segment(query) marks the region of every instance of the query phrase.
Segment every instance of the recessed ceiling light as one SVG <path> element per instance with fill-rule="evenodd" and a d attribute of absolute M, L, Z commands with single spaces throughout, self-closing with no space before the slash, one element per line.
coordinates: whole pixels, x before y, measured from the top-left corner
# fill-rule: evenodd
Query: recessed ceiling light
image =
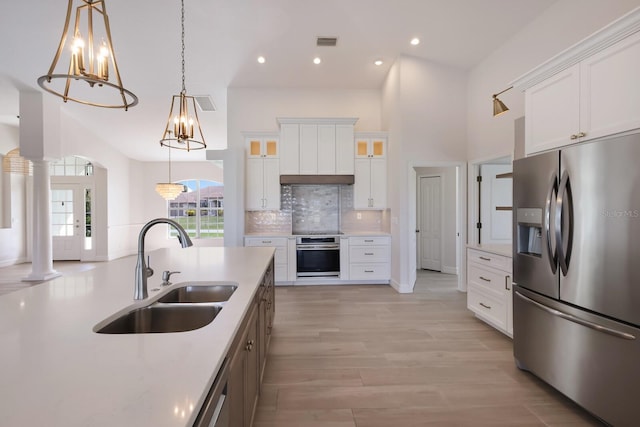
<path fill-rule="evenodd" d="M 410 45 L 414 45 L 414 46 L 419 44 L 420 43 L 420 39 L 416 37 L 416 38 L 411 39 L 410 43 L 412 44 Z"/>
<path fill-rule="evenodd" d="M 377 60 L 375 60 L 374 63 L 376 66 L 381 66 L 383 63 L 384 62 L 380 59 Z"/>
<path fill-rule="evenodd" d="M 258 63 L 263 64 L 266 62 L 266 58 L 263 56 L 259 56 L 257 59 Z"/>
<path fill-rule="evenodd" d="M 313 59 L 313 63 L 317 65 L 321 63 L 322 62 L 320 57 L 316 57 Z"/>

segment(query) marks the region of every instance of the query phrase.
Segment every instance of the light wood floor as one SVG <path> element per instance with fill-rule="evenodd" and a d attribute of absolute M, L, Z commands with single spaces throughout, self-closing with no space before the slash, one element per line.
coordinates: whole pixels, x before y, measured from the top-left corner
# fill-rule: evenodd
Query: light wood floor
<path fill-rule="evenodd" d="M 427 426 L 599 426 L 598 422 L 561 395 L 532 376 L 517 369 L 513 361 L 511 340 L 475 318 L 466 308 L 466 294 L 456 291 L 456 276 L 421 271 L 415 293 L 402 295 L 387 286 L 319 286 L 276 287 L 276 314 L 272 341 L 254 427 L 404 427 Z"/>

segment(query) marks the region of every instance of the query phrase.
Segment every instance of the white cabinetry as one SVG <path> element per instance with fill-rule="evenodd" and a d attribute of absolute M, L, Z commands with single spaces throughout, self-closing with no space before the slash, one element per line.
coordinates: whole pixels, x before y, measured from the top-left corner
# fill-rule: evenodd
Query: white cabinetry
<path fill-rule="evenodd" d="M 385 209 L 387 202 L 387 171 L 386 148 L 387 141 L 386 134 L 370 134 L 358 133 L 355 138 L 355 179 L 353 191 L 354 191 L 354 209 Z"/>
<path fill-rule="evenodd" d="M 281 157 L 280 173 L 284 175 L 295 175 L 299 174 L 299 170 L 300 136 L 300 131 L 298 123 L 283 123 L 280 125 Z"/>
<path fill-rule="evenodd" d="M 627 15 L 541 65 L 513 82 L 515 87 L 525 91 L 525 154 L 531 154 L 601 137 L 640 128 L 640 86 L 636 83 L 640 72 L 640 9 Z"/>
<path fill-rule="evenodd" d="M 244 245 L 248 247 L 252 246 L 267 247 L 275 247 L 276 250 L 274 259 L 275 267 L 275 282 L 284 282 L 288 281 L 288 237 L 252 236 L 250 237 L 245 237 Z"/>
<path fill-rule="evenodd" d="M 284 175 L 350 175 L 354 173 L 354 149 L 353 145 L 354 125 L 357 119 L 347 118 L 348 119 L 278 118 L 280 125 L 281 155 L 280 172 Z"/>
<path fill-rule="evenodd" d="M 351 236 L 349 240 L 349 280 L 381 280 L 386 281 L 390 280 L 390 261 L 391 257 L 390 236 L 374 236 L 370 237 L 358 236 Z"/>
<path fill-rule="evenodd" d="M 480 318 L 509 336 L 513 335 L 512 319 L 513 315 L 512 304 L 512 258 L 492 252 L 469 248 L 467 254 L 467 307 Z"/>
<path fill-rule="evenodd" d="M 279 143 L 277 134 L 273 135 L 265 134 L 245 134 L 247 149 L 245 195 L 245 210 L 278 210 L 280 207 L 280 186 L 279 177 L 280 173 L 279 148 Z"/>

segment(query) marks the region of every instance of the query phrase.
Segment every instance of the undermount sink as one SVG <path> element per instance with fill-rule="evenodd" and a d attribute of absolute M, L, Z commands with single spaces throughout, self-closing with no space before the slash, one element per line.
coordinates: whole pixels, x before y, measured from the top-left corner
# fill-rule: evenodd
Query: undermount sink
<path fill-rule="evenodd" d="M 226 302 L 237 288 L 237 285 L 232 282 L 185 282 L 184 284 L 170 291 L 165 295 L 157 300 L 161 303 L 209 303 Z"/>
<path fill-rule="evenodd" d="M 105 334 L 162 333 L 191 331 L 205 326 L 212 322 L 223 307 L 216 305 L 208 305 L 204 306 L 192 305 L 171 305 L 153 304 L 148 306 L 135 309 L 117 318 L 104 326 L 94 330 L 95 332 Z"/>

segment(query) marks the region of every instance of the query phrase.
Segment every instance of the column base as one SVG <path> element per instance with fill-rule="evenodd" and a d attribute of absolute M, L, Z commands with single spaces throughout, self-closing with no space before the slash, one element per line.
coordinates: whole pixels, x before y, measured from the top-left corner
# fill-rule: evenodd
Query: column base
<path fill-rule="evenodd" d="M 26 282 L 41 282 L 50 280 L 59 277 L 63 274 L 54 270 L 46 273 L 35 273 L 33 272 L 28 276 L 20 280 Z"/>

